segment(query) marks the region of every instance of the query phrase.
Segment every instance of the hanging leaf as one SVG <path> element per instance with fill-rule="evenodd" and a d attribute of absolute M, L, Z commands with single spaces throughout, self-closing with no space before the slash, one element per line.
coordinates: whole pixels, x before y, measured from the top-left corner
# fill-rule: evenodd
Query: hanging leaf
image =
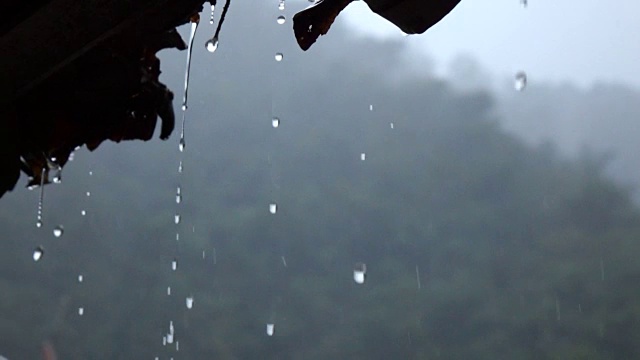
<path fill-rule="evenodd" d="M 443 18 L 458 4 L 460 0 L 364 0 L 372 11 L 383 17 L 397 26 L 404 32 L 408 34 L 421 34 L 437 23 Z M 296 14 L 293 19 L 294 33 L 299 46 L 305 51 L 309 49 L 319 36 L 326 34 L 340 12 L 354 0 L 320 0 L 310 7 Z"/>

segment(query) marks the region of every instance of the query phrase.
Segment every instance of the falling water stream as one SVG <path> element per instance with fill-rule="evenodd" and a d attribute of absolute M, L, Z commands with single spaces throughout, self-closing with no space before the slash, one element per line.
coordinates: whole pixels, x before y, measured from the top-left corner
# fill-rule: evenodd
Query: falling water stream
<path fill-rule="evenodd" d="M 44 187 L 45 177 L 47 173 L 45 168 L 42 168 L 42 170 L 40 182 L 40 190 L 37 211 L 37 218 L 36 225 L 39 229 L 43 225 L 42 218 L 43 209 L 44 191 Z"/>

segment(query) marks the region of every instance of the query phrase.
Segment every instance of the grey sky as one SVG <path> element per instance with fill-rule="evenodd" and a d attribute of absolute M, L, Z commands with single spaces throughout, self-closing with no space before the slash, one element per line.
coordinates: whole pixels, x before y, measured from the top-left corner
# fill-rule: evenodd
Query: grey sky
<path fill-rule="evenodd" d="M 558 1 L 530 0 L 527 8 L 522 7 L 519 0 L 462 0 L 455 10 L 440 23 L 424 34 L 405 38 L 412 46 L 431 55 L 437 62 L 439 73 L 445 72 L 448 63 L 460 54 L 471 55 L 494 74 L 506 76 L 522 69 L 528 72 L 532 84 L 537 80 L 560 82 L 569 80 L 580 85 L 589 85 L 596 81 L 615 81 L 640 86 L 639 62 L 640 46 L 637 36 L 640 32 L 640 21 L 636 18 L 640 12 L 640 2 L 633 0 L 606 1 L 602 0 L 564 0 Z M 397 28 L 371 12 L 363 2 L 353 2 L 339 19 L 355 26 L 363 36 L 372 36 L 386 38 L 403 36 Z"/>

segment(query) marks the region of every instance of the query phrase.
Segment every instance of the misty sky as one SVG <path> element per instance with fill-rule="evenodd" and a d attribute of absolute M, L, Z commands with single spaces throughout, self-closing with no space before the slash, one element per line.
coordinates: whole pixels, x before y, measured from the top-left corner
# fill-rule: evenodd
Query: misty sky
<path fill-rule="evenodd" d="M 640 44 L 634 36 L 640 32 L 640 21 L 636 18 L 640 11 L 640 3 L 632 0 L 609 1 L 599 0 L 576 0 L 548 1 L 530 0 L 527 8 L 523 8 L 519 0 L 462 0 L 453 12 L 440 23 L 424 34 L 405 38 L 413 46 L 435 58 L 439 73 L 446 73 L 448 63 L 461 54 L 472 55 L 493 74 L 506 76 L 522 69 L 527 71 L 532 84 L 537 80 L 560 82 L 568 80 L 581 85 L 589 85 L 596 81 L 609 81 L 622 82 L 640 86 L 639 66 L 637 59 L 640 54 Z M 371 12 L 364 2 L 353 2 L 338 21 L 344 21 L 353 25 L 365 36 L 395 38 L 403 36 L 397 28 Z"/>

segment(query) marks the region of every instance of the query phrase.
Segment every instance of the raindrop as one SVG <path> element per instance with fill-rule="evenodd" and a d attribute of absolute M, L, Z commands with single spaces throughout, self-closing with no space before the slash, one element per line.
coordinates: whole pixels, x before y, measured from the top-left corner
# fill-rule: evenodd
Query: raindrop
<path fill-rule="evenodd" d="M 416 273 L 417 287 L 419 291 L 421 288 L 420 274 L 418 265 L 416 265 Z"/>
<path fill-rule="evenodd" d="M 365 282 L 366 274 L 367 268 L 366 270 L 366 265 L 363 263 L 356 263 L 356 264 L 354 268 L 353 275 L 354 281 L 358 284 L 362 284 Z"/>
<path fill-rule="evenodd" d="M 62 225 L 57 225 L 53 230 L 53 235 L 58 238 L 62 236 L 64 232 L 64 229 Z"/>
<path fill-rule="evenodd" d="M 176 271 L 177 269 L 177 259 L 174 259 L 171 264 L 171 267 L 173 271 Z"/>
<path fill-rule="evenodd" d="M 360 155 L 360 159 L 361 161 L 365 161 L 366 159 L 366 153 L 361 153 Z"/>
<path fill-rule="evenodd" d="M 277 17 L 277 23 L 281 25 L 285 23 L 286 20 L 285 16 L 281 15 Z"/>
<path fill-rule="evenodd" d="M 89 176 L 93 176 L 93 171 L 89 171 Z"/>
<path fill-rule="evenodd" d="M 277 204 L 273 203 L 272 202 L 269 206 L 269 212 L 272 214 L 276 214 L 277 210 Z"/>
<path fill-rule="evenodd" d="M 527 86 L 528 78 L 527 80 L 527 75 L 524 71 L 520 71 L 516 73 L 514 86 L 515 90 L 520 91 L 524 91 Z"/>
<path fill-rule="evenodd" d="M 178 168 L 178 173 L 182 173 L 183 171 L 183 164 L 182 160 L 180 160 Z"/>
<path fill-rule="evenodd" d="M 187 309 L 192 309 L 194 300 L 193 297 L 194 296 L 188 296 L 185 301 Z"/>
<path fill-rule="evenodd" d="M 210 8 L 211 6 L 211 11 L 209 23 L 212 24 L 214 24 L 214 18 L 215 4 L 211 3 L 209 4 L 211 4 Z"/>
<path fill-rule="evenodd" d="M 83 275 L 78 275 L 78 282 L 81 283 L 83 282 Z"/>
<path fill-rule="evenodd" d="M 81 210 L 81 214 L 82 216 L 86 216 L 86 211 L 85 210 Z"/>
<path fill-rule="evenodd" d="M 171 294 L 171 288 L 169 285 L 167 288 L 167 296 L 170 296 Z"/>
<path fill-rule="evenodd" d="M 174 216 L 174 220 L 175 224 L 179 224 L 181 220 L 181 216 L 179 214 L 175 214 Z"/>
<path fill-rule="evenodd" d="M 81 316 L 84 314 L 84 309 L 83 307 L 79 307 L 78 310 L 78 315 Z"/>
<path fill-rule="evenodd" d="M 173 321 L 170 321 L 169 328 L 169 332 L 170 334 L 174 334 L 175 333 L 174 324 L 173 326 Z"/>
<path fill-rule="evenodd" d="M 166 341 L 168 344 L 172 344 L 174 340 L 174 334 L 172 333 L 170 333 L 166 335 Z"/>
<path fill-rule="evenodd" d="M 282 264 L 283 262 L 284 267 L 287 267 L 287 263 L 285 257 L 286 256 L 281 256 Z"/>
<path fill-rule="evenodd" d="M 219 42 L 218 38 L 214 37 L 210 39 L 205 43 L 206 48 L 210 53 L 214 53 L 217 49 L 219 45 Z"/>
<path fill-rule="evenodd" d="M 272 118 L 272 127 L 274 128 L 278 128 L 280 124 L 280 119 L 276 117 Z"/>
<path fill-rule="evenodd" d="M 279 62 L 283 60 L 283 54 L 281 53 L 276 53 L 275 55 L 275 59 L 278 63 Z"/>
<path fill-rule="evenodd" d="M 176 203 L 179 204 L 181 203 L 182 197 L 181 192 L 181 188 L 179 185 L 176 190 Z"/>
<path fill-rule="evenodd" d="M 278 9 L 281 11 L 285 10 L 285 0 L 280 0 L 279 2 Z"/>
<path fill-rule="evenodd" d="M 369 111 L 373 111 L 373 104 L 370 104 L 369 107 Z"/>
<path fill-rule="evenodd" d="M 42 246 L 38 246 L 34 251 L 32 256 L 34 261 L 39 261 L 43 255 L 44 251 L 44 250 Z"/>
<path fill-rule="evenodd" d="M 86 194 L 87 197 L 90 197 L 91 196 L 91 192 L 87 191 Z"/>
<path fill-rule="evenodd" d="M 274 330 L 275 324 L 271 323 L 267 323 L 269 324 L 266 324 L 266 332 L 268 336 L 273 336 L 274 332 Z"/>
<path fill-rule="evenodd" d="M 186 145 L 185 140 L 183 135 L 182 133 L 181 139 L 180 137 L 178 148 L 180 152 L 184 152 L 185 147 Z"/>
<path fill-rule="evenodd" d="M 390 124 L 390 128 L 393 129 L 394 129 L 394 124 L 392 121 Z"/>

